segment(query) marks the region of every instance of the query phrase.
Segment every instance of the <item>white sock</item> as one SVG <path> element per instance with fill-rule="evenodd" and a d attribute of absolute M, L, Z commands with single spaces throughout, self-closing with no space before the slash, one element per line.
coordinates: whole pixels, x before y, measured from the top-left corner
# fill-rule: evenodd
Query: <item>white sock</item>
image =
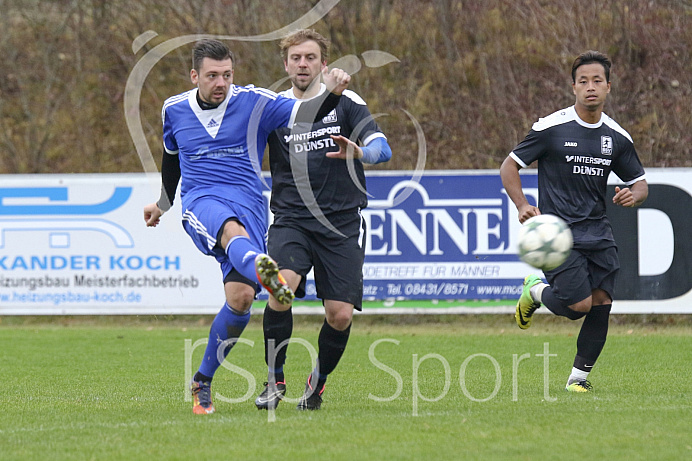
<path fill-rule="evenodd" d="M 581 381 L 585 381 L 587 378 L 589 374 L 589 372 L 578 369 L 573 367 L 572 371 L 568 380 L 568 385 L 575 382 Z"/>
<path fill-rule="evenodd" d="M 540 282 L 530 288 L 530 293 L 534 301 L 542 302 L 541 298 L 543 290 L 548 286 L 547 284 Z"/>

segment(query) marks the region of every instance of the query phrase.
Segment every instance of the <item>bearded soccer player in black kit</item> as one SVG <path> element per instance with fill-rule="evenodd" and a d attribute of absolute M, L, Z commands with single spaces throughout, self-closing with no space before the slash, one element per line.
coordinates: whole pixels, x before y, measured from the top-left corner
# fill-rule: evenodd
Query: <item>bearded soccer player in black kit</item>
<path fill-rule="evenodd" d="M 306 276 L 313 268 L 318 299 L 323 300 L 326 316 L 319 334 L 317 366 L 308 377 L 304 392 L 297 406 L 299 410 L 319 410 L 327 376 L 334 370 L 343 354 L 349 337 L 354 308 L 360 311 L 362 302 L 365 225 L 360 212 L 367 204 L 363 163 L 380 163 L 391 159 L 391 150 L 384 135 L 373 120 L 365 102 L 355 92 L 347 91 L 334 111 L 313 125 L 275 130 L 269 137 L 269 153 L 272 182 L 271 208 L 275 219 L 268 232 L 268 252 L 278 263 L 281 274 L 299 298 L 305 295 Z M 293 87 L 279 94 L 289 98 L 309 100 L 323 93 L 326 89 L 318 77 L 327 64 L 328 40 L 313 30 L 302 29 L 282 39 L 280 46 L 285 68 Z M 268 381 L 255 403 L 258 409 L 274 409 L 285 395 L 286 387 L 283 367 L 286 360 L 286 351 L 293 327 L 291 306 L 282 305 L 270 298 L 264 314 L 265 359 L 269 368 Z"/>
<path fill-rule="evenodd" d="M 515 315 L 519 328 L 529 328 L 534 311 L 543 304 L 553 313 L 574 320 L 585 317 L 577 341 L 577 353 L 565 390 L 573 392 L 588 392 L 593 388 L 587 379 L 606 342 L 609 318 L 619 263 L 611 225 L 606 215 L 606 194 L 608 177 L 611 171 L 624 183 L 624 187 L 615 187 L 614 204 L 625 207 L 635 207 L 643 203 L 649 194 L 644 170 L 628 133 L 602 111 L 611 88 L 610 77 L 611 62 L 606 55 L 596 51 L 588 51 L 578 56 L 572 66 L 573 91 L 576 97 L 574 106 L 556 112 L 536 122 L 527 136 L 509 155 L 502 165 L 500 171 L 502 182 L 510 198 L 517 207 L 521 223 L 541 213 L 556 215 L 566 221 L 573 234 L 574 246 L 567 260 L 557 268 L 544 272 L 548 285 L 535 275 L 526 277 Z M 538 160 L 538 185 L 539 207 L 531 206 L 523 193 L 519 170 Z"/>

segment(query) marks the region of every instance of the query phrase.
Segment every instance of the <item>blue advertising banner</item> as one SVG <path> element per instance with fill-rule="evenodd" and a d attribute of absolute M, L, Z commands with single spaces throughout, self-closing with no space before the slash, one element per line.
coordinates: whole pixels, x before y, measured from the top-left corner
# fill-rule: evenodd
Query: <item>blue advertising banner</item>
<path fill-rule="evenodd" d="M 215 260 L 199 252 L 181 227 L 180 199 L 154 229 L 144 226 L 142 207 L 159 197 L 160 177 L 141 174 L 113 175 L 0 175 L 0 315 L 111 314 L 214 314 L 223 303 L 222 274 Z M 363 243 L 366 255 L 363 271 L 365 301 L 387 301 L 368 312 L 416 312 L 425 300 L 439 300 L 436 311 L 461 312 L 476 300 L 485 308 L 510 310 L 521 290 L 523 278 L 530 273 L 543 274 L 518 259 L 516 241 L 520 227 L 516 210 L 504 191 L 497 170 L 431 171 L 412 177 L 412 172 L 368 172 L 369 207 L 361 211 L 367 230 Z M 638 209 L 607 206 L 618 246 L 621 266 L 613 309 L 614 313 L 692 313 L 692 241 L 687 237 L 692 226 L 692 169 L 651 169 L 646 171 L 650 189 L 649 199 Z M 530 202 L 537 203 L 537 171 L 521 170 L 524 190 Z M 314 280 L 308 274 L 306 300 L 315 300 Z M 273 218 L 269 210 L 270 190 L 264 191 L 268 224 Z M 609 180 L 609 197 L 619 180 L 613 176 Z M 255 306 L 261 312 L 265 292 Z M 320 306 L 305 308 L 323 312 Z"/>
<path fill-rule="evenodd" d="M 495 299 L 514 299 L 520 294 L 523 278 L 534 270 L 519 260 L 516 254 L 516 238 L 519 226 L 516 210 L 504 191 L 497 172 L 454 172 L 428 173 L 414 180 L 407 174 L 376 173 L 367 176 L 367 188 L 370 196 L 368 208 L 361 211 L 367 227 L 365 242 L 366 257 L 363 271 L 365 299 Z M 533 173 L 523 178 L 527 197 L 535 203 L 537 178 Z M 308 293 L 314 296 L 313 281 L 308 279 Z"/>

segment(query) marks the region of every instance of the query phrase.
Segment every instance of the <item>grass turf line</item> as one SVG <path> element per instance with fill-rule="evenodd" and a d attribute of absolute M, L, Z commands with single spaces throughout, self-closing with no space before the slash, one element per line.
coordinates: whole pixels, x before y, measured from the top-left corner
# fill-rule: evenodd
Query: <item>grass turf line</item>
<path fill-rule="evenodd" d="M 391 325 L 357 320 L 344 358 L 327 385 L 323 411 L 298 413 L 293 404 L 281 403 L 271 423 L 267 412 L 258 412 L 252 403 L 265 378 L 260 318 L 253 320 L 243 336 L 255 345 L 238 344 L 229 357 L 231 362 L 254 376 L 255 386 L 245 402 L 230 404 L 216 397 L 217 414 L 206 417 L 195 416 L 185 399 L 184 367 L 185 339 L 194 342 L 207 336 L 207 325 L 158 322 L 129 325 L 44 323 L 11 325 L 6 321 L 0 325 L 0 362 L 5 384 L 0 392 L 3 416 L 0 420 L 0 459 L 188 459 L 203 455 L 210 460 L 229 456 L 239 459 L 279 457 L 283 459 L 420 459 L 434 454 L 439 459 L 566 459 L 580 453 L 599 459 L 680 459 L 692 455 L 686 423 L 692 415 L 692 375 L 686 354 L 692 334 L 689 326 L 614 325 L 603 355 L 590 378 L 596 389 L 592 395 L 571 395 L 562 390 L 571 366 L 578 327 L 574 323 L 538 321 L 528 332 L 521 332 L 506 318 L 487 322 L 460 322 Z M 298 398 L 312 364 L 304 346 L 292 343 L 286 368 L 289 397 Z M 214 382 L 214 392 L 238 400 L 249 391 L 246 378 L 221 368 Z M 319 322 L 299 321 L 294 335 L 315 345 Z M 548 391 L 544 387 L 544 343 L 550 348 Z M 389 373 L 375 366 L 368 356 L 371 349 L 377 360 L 393 370 Z M 414 366 L 416 362 L 419 395 L 414 407 Z M 200 361 L 202 346 L 192 356 L 193 369 Z M 523 357 L 514 371 L 514 356 Z M 397 397 L 397 376 L 403 385 Z M 376 402 L 369 396 L 390 399 Z"/>

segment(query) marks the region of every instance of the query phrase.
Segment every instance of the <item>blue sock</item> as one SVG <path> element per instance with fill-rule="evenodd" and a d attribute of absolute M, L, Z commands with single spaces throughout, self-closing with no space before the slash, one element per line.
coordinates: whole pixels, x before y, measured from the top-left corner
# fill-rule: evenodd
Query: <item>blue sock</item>
<path fill-rule="evenodd" d="M 253 281 L 258 280 L 254 262 L 256 256 L 262 252 L 251 241 L 248 237 L 242 236 L 236 236 L 230 240 L 225 250 L 234 268 L 245 277 Z"/>
<path fill-rule="evenodd" d="M 270 368 L 268 368 L 268 381 L 271 381 L 270 377 L 273 376 L 275 382 L 278 383 L 285 383 L 285 375 L 283 371 L 283 367 L 280 367 L 273 370 Z"/>
<path fill-rule="evenodd" d="M 242 314 L 232 310 L 226 302 L 215 318 L 210 329 L 209 340 L 202 362 L 199 369 L 199 373 L 211 379 L 220 365 L 217 355 L 217 351 L 219 344 L 231 338 L 238 338 L 246 327 L 250 319 L 250 310 Z M 232 344 L 224 348 L 223 357 L 225 358 L 231 350 Z"/>

